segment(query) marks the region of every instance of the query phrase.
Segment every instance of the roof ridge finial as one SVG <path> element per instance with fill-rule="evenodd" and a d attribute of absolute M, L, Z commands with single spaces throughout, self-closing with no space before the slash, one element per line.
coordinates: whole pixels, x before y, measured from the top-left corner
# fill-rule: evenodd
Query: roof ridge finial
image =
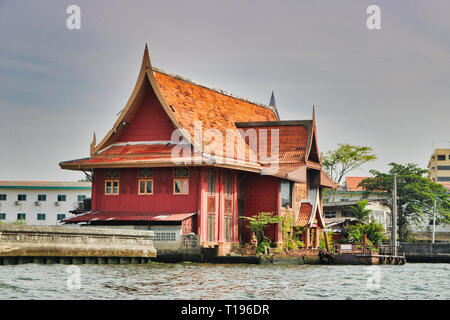
<path fill-rule="evenodd" d="M 312 116 L 312 120 L 314 128 L 315 126 L 315 106 L 313 105 Z"/>
<path fill-rule="evenodd" d="M 278 120 L 280 120 L 280 117 L 278 112 L 276 103 L 273 89 L 271 95 L 271 97 L 269 102 L 269 106 L 272 107 L 276 115 Z"/>
<path fill-rule="evenodd" d="M 146 42 L 145 46 L 143 58 L 141 68 L 141 70 L 151 69 L 152 68 L 150 60 L 148 48 L 148 44 Z"/>

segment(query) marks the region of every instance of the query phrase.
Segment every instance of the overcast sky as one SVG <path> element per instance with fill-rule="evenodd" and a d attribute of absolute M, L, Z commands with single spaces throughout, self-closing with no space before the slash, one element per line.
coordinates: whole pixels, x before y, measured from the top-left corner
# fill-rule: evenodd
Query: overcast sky
<path fill-rule="evenodd" d="M 111 0 L 61 1 L 0 0 L 0 180 L 76 180 L 84 176 L 79 172 L 59 169 L 58 162 L 88 156 L 93 130 L 99 142 L 114 123 L 117 114 L 125 105 L 136 82 L 145 44 L 148 43 L 152 64 L 159 68 L 267 105 L 273 89 L 282 120 L 311 119 L 313 104 L 316 108 L 319 146 L 321 152 L 333 149 L 340 143 L 372 146 L 379 159 L 349 174 L 355 176 L 366 176 L 370 168 L 385 171 L 389 162 L 414 162 L 426 168 L 433 146 L 450 148 L 450 1 L 396 0 L 298 1 L 233 1 L 194 0 L 188 1 L 115 1 Z M 73 3 L 81 7 L 81 30 L 68 30 L 66 8 Z M 381 30 L 367 30 L 367 6 L 377 4 L 381 9 Z"/>

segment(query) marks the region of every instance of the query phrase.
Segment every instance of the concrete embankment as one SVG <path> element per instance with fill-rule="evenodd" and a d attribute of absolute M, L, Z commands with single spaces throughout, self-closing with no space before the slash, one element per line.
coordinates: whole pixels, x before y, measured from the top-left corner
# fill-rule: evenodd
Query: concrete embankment
<path fill-rule="evenodd" d="M 400 244 L 399 253 L 405 253 L 408 262 L 414 262 L 437 263 L 450 263 L 450 243 L 437 243 L 433 244 L 430 242 L 405 242 Z"/>
<path fill-rule="evenodd" d="M 56 227 L 28 226 L 0 225 L 0 263 L 5 264 L 34 262 L 43 263 L 145 263 L 156 256 L 156 250 L 153 245 L 153 231 L 124 230 L 95 228 L 72 228 L 60 226 Z"/>

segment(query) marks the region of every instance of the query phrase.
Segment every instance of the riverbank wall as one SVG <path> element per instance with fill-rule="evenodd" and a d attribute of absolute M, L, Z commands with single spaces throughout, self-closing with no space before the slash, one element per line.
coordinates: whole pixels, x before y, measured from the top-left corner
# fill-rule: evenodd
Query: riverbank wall
<path fill-rule="evenodd" d="M 404 242 L 400 244 L 398 251 L 400 253 L 405 253 L 406 258 L 408 262 L 435 263 L 450 263 L 450 242 L 444 243 L 436 243 L 432 244 L 431 242 Z"/>
<path fill-rule="evenodd" d="M 53 227 L 43 226 L 30 226 L 0 225 L 0 263 L 8 264 L 34 262 L 42 263 L 145 263 L 156 257 L 157 252 L 153 245 L 153 231 L 124 230 L 95 228 L 74 228 L 58 226 Z"/>

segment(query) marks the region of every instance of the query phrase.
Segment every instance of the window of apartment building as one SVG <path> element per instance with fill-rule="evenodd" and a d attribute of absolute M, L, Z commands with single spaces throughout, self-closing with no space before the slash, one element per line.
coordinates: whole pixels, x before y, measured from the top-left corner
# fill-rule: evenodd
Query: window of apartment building
<path fill-rule="evenodd" d="M 340 202 L 346 202 L 350 200 L 346 198 L 342 198 L 341 197 Z"/>
<path fill-rule="evenodd" d="M 79 202 L 83 202 L 84 199 L 86 199 L 86 195 L 77 195 L 77 201 Z"/>
<path fill-rule="evenodd" d="M 109 169 L 105 169 L 105 179 L 117 179 L 121 176 L 120 175 L 119 169 L 113 168 L 107 168 Z"/>
<path fill-rule="evenodd" d="M 342 211 L 342 217 L 352 217 L 354 216 L 352 212 L 350 211 Z"/>
<path fill-rule="evenodd" d="M 141 179 L 138 181 L 139 185 L 139 191 L 138 193 L 142 195 L 149 194 L 153 194 L 153 180 L 151 179 Z"/>
<path fill-rule="evenodd" d="M 5 194 L 0 194 L 0 201 L 6 201 L 7 199 L 7 195 Z"/>
<path fill-rule="evenodd" d="M 57 196 L 57 200 L 58 202 L 62 202 L 66 201 L 66 195 L 59 195 Z"/>
<path fill-rule="evenodd" d="M 105 194 L 108 195 L 118 195 L 119 193 L 119 180 L 106 180 L 105 183 Z"/>
<path fill-rule="evenodd" d="M 26 201 L 26 194 L 18 194 L 18 201 Z"/>
<path fill-rule="evenodd" d="M 6 213 L 0 213 L 0 220 L 6 220 Z"/>
<path fill-rule="evenodd" d="M 18 213 L 17 215 L 17 219 L 18 221 L 21 220 L 26 220 L 26 214 L 24 213 Z"/>
<path fill-rule="evenodd" d="M 325 218 L 336 218 L 336 212 L 325 212 Z"/>
<path fill-rule="evenodd" d="M 437 155 L 437 160 L 440 161 L 445 161 L 446 159 L 446 155 Z"/>
<path fill-rule="evenodd" d="M 139 178 L 153 178 L 154 173 L 154 169 L 152 168 L 139 168 Z"/>
<path fill-rule="evenodd" d="M 437 166 L 437 169 L 440 170 L 450 170 L 450 166 Z"/>
<path fill-rule="evenodd" d="M 440 182 L 446 182 L 450 181 L 450 177 L 437 177 L 437 181 Z"/>
<path fill-rule="evenodd" d="M 65 219 L 66 217 L 66 215 L 64 214 L 58 213 L 57 216 L 57 221 L 60 221 Z"/>
<path fill-rule="evenodd" d="M 44 194 L 38 194 L 37 199 L 39 201 L 46 201 L 46 195 Z"/>
<path fill-rule="evenodd" d="M 281 181 L 281 206 L 284 208 L 288 206 L 290 208 L 292 208 L 292 185 L 290 181 Z"/>
<path fill-rule="evenodd" d="M 174 194 L 188 194 L 189 192 L 189 179 L 174 179 L 174 191 L 173 189 Z"/>
<path fill-rule="evenodd" d="M 40 221 L 45 221 L 46 219 L 46 214 L 44 213 L 38 213 L 37 216 L 37 220 Z"/>

